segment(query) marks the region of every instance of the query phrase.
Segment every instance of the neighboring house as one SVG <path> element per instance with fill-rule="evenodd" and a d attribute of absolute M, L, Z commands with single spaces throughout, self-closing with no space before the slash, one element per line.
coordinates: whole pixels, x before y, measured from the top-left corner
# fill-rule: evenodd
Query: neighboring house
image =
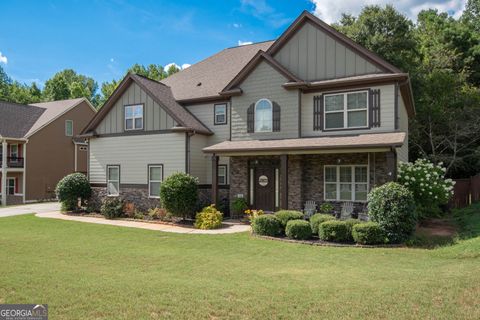
<path fill-rule="evenodd" d="M 81 136 L 90 140 L 89 177 L 96 199 L 100 200 L 107 196 L 120 196 L 142 208 L 157 205 L 161 181 L 176 171 L 187 172 L 198 177 L 202 196 L 206 201 L 242 197 L 254 208 L 272 211 L 280 208 L 301 209 L 306 201 L 341 203 L 347 201 L 363 205 L 370 189 L 395 178 L 397 160 L 408 161 L 408 119 L 415 113 L 409 76 L 373 53 L 355 43 L 309 13 L 304 11 L 277 40 L 226 49 L 159 82 L 132 74 L 127 75 Z"/>
<path fill-rule="evenodd" d="M 85 140 L 75 138 L 95 115 L 96 111 L 86 98 L 75 99 L 25 105 L 7 102 L 0 102 L 0 188 L 3 201 L 3 205 L 10 205 L 45 200 L 55 198 L 54 190 L 59 180 L 67 174 L 75 172 L 87 172 L 88 146 Z"/>

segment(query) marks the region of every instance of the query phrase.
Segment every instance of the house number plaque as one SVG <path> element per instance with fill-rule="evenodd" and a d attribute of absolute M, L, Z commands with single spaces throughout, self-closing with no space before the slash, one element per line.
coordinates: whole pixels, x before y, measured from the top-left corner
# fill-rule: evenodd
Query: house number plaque
<path fill-rule="evenodd" d="M 267 186 L 268 184 L 268 177 L 264 175 L 261 175 L 259 178 L 259 185 L 263 187 Z"/>

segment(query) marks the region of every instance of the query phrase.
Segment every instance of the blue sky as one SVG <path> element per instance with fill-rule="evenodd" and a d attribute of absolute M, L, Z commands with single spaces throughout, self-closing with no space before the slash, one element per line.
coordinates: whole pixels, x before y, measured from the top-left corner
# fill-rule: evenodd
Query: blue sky
<path fill-rule="evenodd" d="M 336 21 L 341 12 L 358 13 L 367 1 L 351 0 L 259 0 L 188 1 L 184 0 L 167 1 L 159 0 L 137 1 L 117 0 L 89 1 L 85 0 L 69 1 L 2 0 L 0 4 L 0 64 L 12 78 L 21 82 L 30 83 L 34 81 L 41 84 L 56 72 L 66 68 L 72 68 L 78 72 L 92 77 L 99 83 L 120 78 L 128 67 L 135 63 L 146 64 L 154 63 L 164 65 L 175 63 L 179 65 L 192 64 L 227 47 L 235 46 L 242 42 L 257 42 L 276 38 L 304 10 L 309 10 L 328 22 Z M 426 6 L 424 1 L 410 0 L 397 0 L 394 5 L 412 19 L 424 7 L 434 7 L 458 17 L 464 7 L 464 0 L 450 1 L 430 0 Z M 368 0 L 368 3 L 384 4 L 390 2 L 382 0 Z"/>

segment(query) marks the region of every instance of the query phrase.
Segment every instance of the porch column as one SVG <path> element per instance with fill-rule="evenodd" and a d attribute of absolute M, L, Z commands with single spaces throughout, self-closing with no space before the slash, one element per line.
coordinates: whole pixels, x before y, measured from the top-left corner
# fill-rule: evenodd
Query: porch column
<path fill-rule="evenodd" d="M 386 153 L 387 170 L 388 180 L 389 181 L 395 181 L 397 177 L 397 159 L 396 150 L 392 150 Z"/>
<path fill-rule="evenodd" d="M 218 204 L 218 167 L 219 157 L 213 153 L 212 158 L 212 203 L 216 205 Z"/>
<path fill-rule="evenodd" d="M 281 209 L 288 209 L 288 155 L 285 154 L 280 156 L 281 163 L 280 166 L 280 170 L 281 190 L 282 190 L 281 195 Z"/>
<path fill-rule="evenodd" d="M 6 206 L 7 204 L 7 154 L 7 150 L 8 144 L 6 140 L 2 140 L 2 166 L 1 170 L 2 174 L 1 181 L 1 188 L 2 202 L 2 206 Z"/>

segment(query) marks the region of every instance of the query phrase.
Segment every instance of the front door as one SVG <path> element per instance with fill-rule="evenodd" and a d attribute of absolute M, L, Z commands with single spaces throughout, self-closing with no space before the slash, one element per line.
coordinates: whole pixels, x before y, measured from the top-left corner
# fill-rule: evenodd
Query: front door
<path fill-rule="evenodd" d="M 255 205 L 256 209 L 261 209 L 265 211 L 275 211 L 275 168 L 272 166 L 261 166 L 255 168 L 254 186 L 255 194 Z"/>

